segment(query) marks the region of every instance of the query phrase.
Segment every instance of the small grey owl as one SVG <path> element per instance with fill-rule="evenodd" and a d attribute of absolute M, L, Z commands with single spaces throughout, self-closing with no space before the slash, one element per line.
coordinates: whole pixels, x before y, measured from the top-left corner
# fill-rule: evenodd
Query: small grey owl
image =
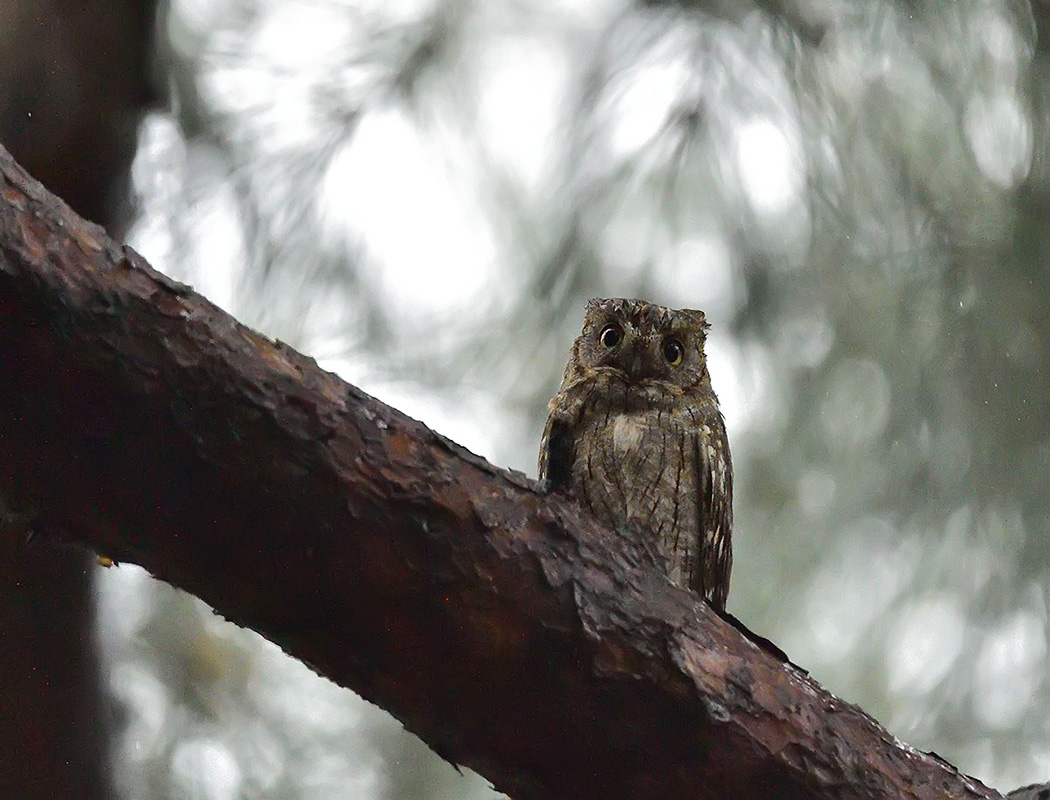
<path fill-rule="evenodd" d="M 718 610 L 725 608 L 731 570 L 732 470 L 727 435 L 708 372 L 704 350 L 708 324 L 702 311 L 674 310 L 632 299 L 593 299 L 587 305 L 582 334 L 575 340 L 559 392 L 550 402 L 550 412 L 540 448 L 539 475 L 554 490 L 570 490 L 587 510 L 609 527 L 624 527 L 660 541 L 670 556 L 670 580 L 696 591 Z"/>

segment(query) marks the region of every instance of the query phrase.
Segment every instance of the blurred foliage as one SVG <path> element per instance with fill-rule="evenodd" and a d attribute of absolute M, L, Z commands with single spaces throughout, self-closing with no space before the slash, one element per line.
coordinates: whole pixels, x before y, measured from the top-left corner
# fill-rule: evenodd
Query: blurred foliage
<path fill-rule="evenodd" d="M 245 321 L 314 355 L 328 368 L 494 460 L 531 473 L 545 411 L 589 296 L 637 296 L 709 312 L 712 374 L 728 420 L 738 478 L 735 574 L 729 608 L 838 694 L 864 707 L 902 738 L 1003 789 L 1049 777 L 1047 622 L 1050 426 L 1050 192 L 1046 4 L 1018 0 L 628 3 L 624 0 L 401 0 L 395 3 L 324 0 L 173 0 L 164 21 L 164 64 L 176 111 L 152 116 L 142 127 L 135 177 L 141 209 L 131 240 L 160 268 L 192 283 Z M 481 780 L 459 777 L 388 718 L 179 598 L 123 569 L 108 571 L 101 595 L 103 641 L 128 720 L 118 754 L 128 797 L 273 797 L 471 797 L 487 796 Z"/>

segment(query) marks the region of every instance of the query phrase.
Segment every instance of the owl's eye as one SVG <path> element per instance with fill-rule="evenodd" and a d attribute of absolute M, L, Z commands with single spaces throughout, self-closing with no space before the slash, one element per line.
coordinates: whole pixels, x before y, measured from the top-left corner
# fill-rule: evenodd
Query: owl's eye
<path fill-rule="evenodd" d="M 602 329 L 599 335 L 599 341 L 602 346 L 609 349 L 616 347 L 622 341 L 623 335 L 622 329 L 617 325 L 613 324 L 609 324 Z"/>
<path fill-rule="evenodd" d="M 673 366 L 677 366 L 681 364 L 684 356 L 684 349 L 682 343 L 678 340 L 674 338 L 669 338 L 664 341 L 662 346 L 663 354 L 669 364 Z"/>

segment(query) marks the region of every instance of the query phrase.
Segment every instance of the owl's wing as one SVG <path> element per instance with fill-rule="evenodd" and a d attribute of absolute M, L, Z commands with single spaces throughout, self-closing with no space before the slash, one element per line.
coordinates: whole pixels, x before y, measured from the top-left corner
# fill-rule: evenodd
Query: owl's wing
<path fill-rule="evenodd" d="M 731 537 L 732 531 L 732 468 L 728 441 L 721 415 L 717 410 L 715 423 L 705 427 L 711 432 L 707 436 L 702 429 L 695 437 L 695 446 L 698 516 L 698 554 L 691 577 L 691 588 L 699 593 L 717 610 L 724 611 L 728 592 L 732 559 Z"/>
<path fill-rule="evenodd" d="M 574 458 L 574 442 L 571 433 L 571 423 L 560 414 L 557 405 L 551 411 L 546 424 L 540 447 L 538 472 L 540 480 L 546 482 L 548 490 L 565 490 L 571 485 L 571 470 Z"/>

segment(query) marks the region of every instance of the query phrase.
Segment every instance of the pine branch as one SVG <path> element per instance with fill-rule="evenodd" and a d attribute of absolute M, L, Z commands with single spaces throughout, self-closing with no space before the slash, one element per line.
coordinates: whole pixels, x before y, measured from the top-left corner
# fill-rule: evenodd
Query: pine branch
<path fill-rule="evenodd" d="M 694 596 L 667 583 L 646 548 L 600 528 L 562 497 L 544 495 L 524 476 L 497 468 L 317 367 L 313 361 L 244 327 L 188 288 L 153 271 L 136 253 L 113 242 L 30 179 L 0 147 L 0 497 L 39 532 L 57 531 L 114 559 L 141 564 L 156 576 L 199 596 L 236 624 L 251 627 L 334 681 L 387 708 L 443 756 L 476 769 L 518 800 L 556 798 L 987 798 L 1000 796 L 936 758 L 902 745 L 860 710 L 830 695 L 804 673 L 756 646 Z"/>

